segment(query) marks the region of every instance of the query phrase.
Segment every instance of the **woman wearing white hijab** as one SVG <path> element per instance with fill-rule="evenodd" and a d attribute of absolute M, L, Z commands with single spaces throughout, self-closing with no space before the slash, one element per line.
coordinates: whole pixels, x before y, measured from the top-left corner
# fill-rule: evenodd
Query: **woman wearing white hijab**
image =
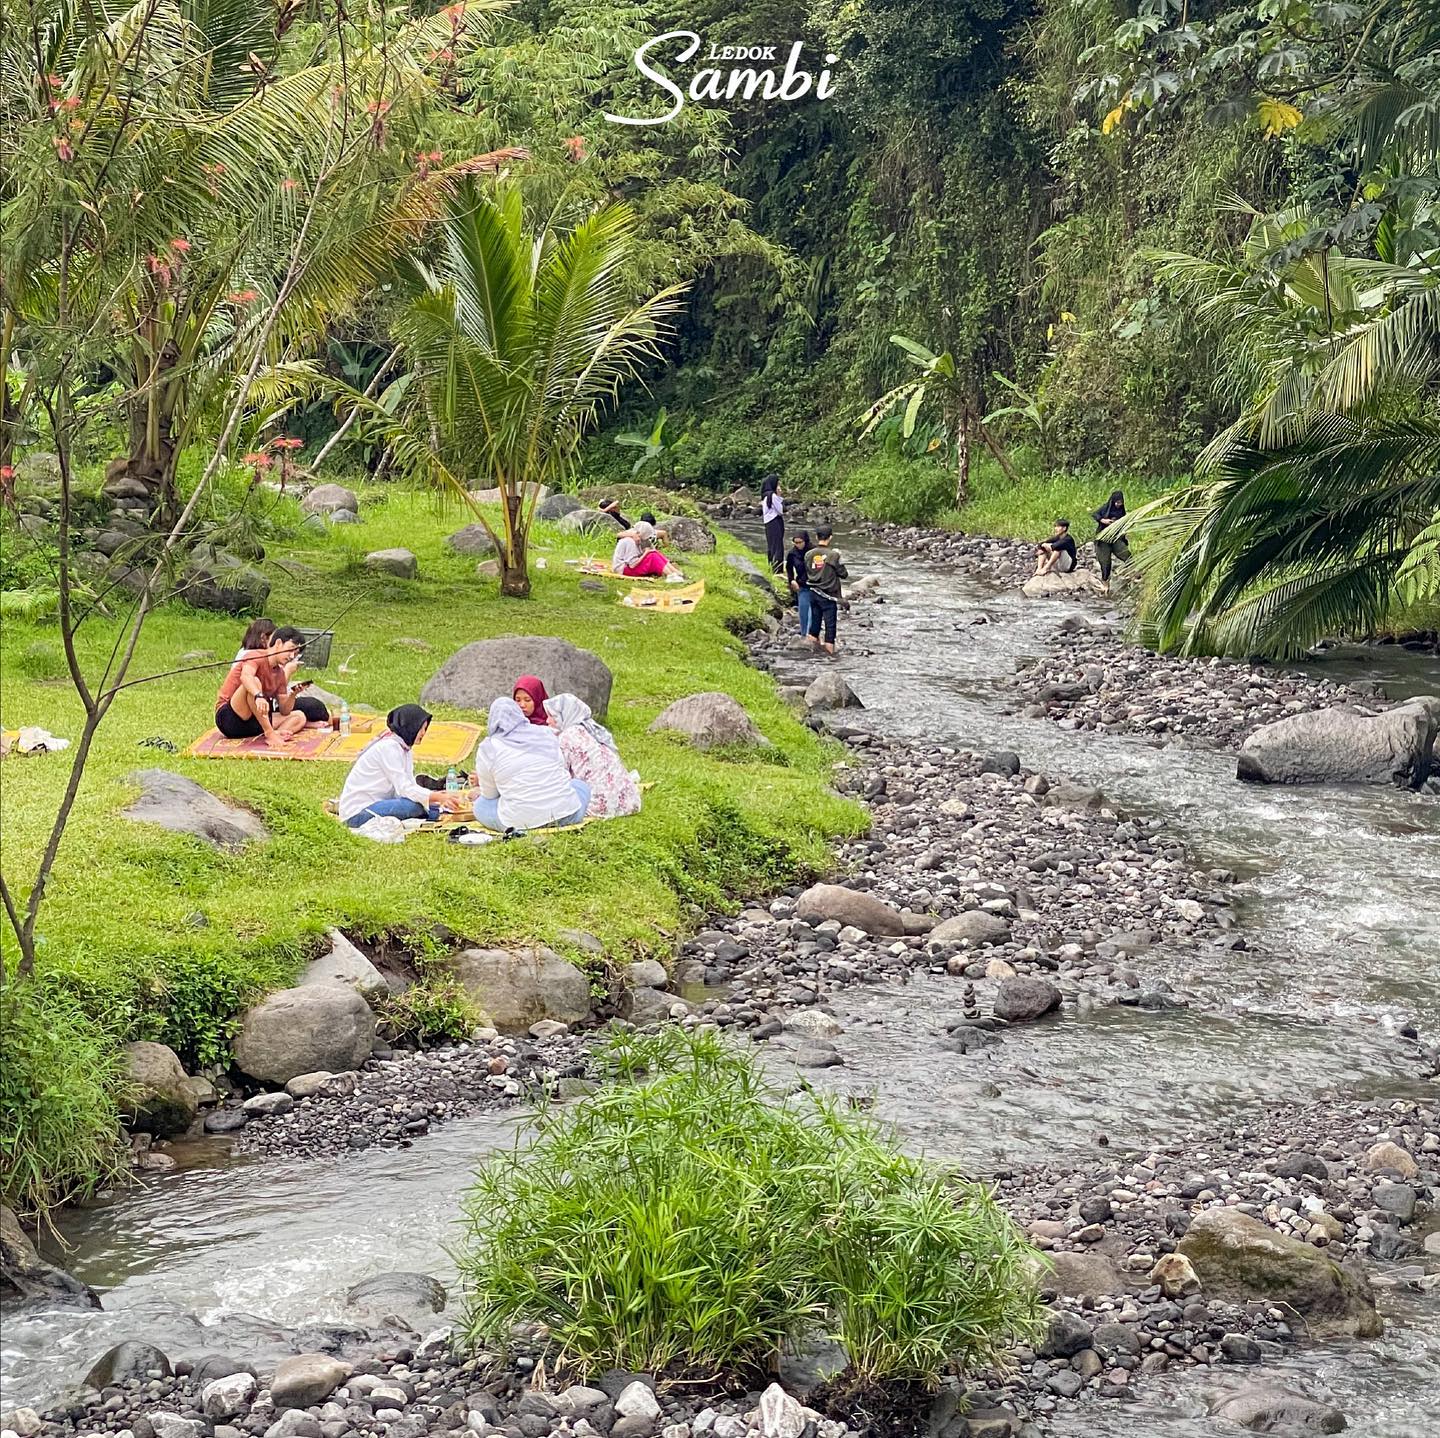
<path fill-rule="evenodd" d="M 638 783 L 621 758 L 609 731 L 593 719 L 590 707 L 573 694 L 559 694 L 549 698 L 546 705 L 549 721 L 557 734 L 561 755 L 572 778 L 585 784 L 590 791 L 589 816 L 596 818 L 619 817 L 640 812 L 641 796 Z"/>
<path fill-rule="evenodd" d="M 589 786 L 570 777 L 562 758 L 557 733 L 546 725 L 531 723 L 512 698 L 501 697 L 490 705 L 487 736 L 476 749 L 476 821 L 496 831 L 522 830 L 577 823 L 587 815 L 590 798 Z"/>

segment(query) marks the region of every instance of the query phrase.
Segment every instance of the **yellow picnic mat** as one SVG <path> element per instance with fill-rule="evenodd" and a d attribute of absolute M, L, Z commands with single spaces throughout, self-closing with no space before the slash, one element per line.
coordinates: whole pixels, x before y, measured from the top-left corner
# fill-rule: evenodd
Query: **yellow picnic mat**
<path fill-rule="evenodd" d="M 372 739 L 384 730 L 384 717 L 379 715 L 356 715 L 352 717 L 352 733 L 345 738 L 327 728 L 307 727 L 281 749 L 270 749 L 263 736 L 250 739 L 227 739 L 214 727 L 183 751 L 186 758 L 309 760 L 352 762 Z M 462 722 L 436 720 L 431 723 L 422 741 L 414 748 L 417 765 L 443 767 L 464 764 L 482 735 L 481 725 Z"/>
<path fill-rule="evenodd" d="M 671 587 L 666 589 L 634 588 L 618 601 L 623 605 L 666 613 L 678 613 L 693 610 L 705 594 L 705 581 L 702 579 L 688 585 Z"/>

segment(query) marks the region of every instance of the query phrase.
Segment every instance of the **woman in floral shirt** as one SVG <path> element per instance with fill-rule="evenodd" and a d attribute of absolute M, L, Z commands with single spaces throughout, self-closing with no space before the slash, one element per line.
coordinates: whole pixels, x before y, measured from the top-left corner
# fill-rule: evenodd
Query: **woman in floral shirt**
<path fill-rule="evenodd" d="M 612 818 L 638 813 L 641 806 L 641 795 L 636 775 L 627 769 L 608 730 L 593 719 L 590 707 L 573 694 L 559 694 L 548 698 L 546 705 L 550 723 L 557 731 L 561 753 L 571 777 L 587 784 L 591 792 L 588 818 Z"/>

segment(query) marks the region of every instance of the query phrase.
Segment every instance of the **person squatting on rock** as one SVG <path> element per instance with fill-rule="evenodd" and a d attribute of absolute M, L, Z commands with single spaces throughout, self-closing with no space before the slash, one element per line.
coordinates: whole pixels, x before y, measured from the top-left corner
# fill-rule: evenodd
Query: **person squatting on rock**
<path fill-rule="evenodd" d="M 823 633 L 823 649 L 830 654 L 834 654 L 839 605 L 842 597 L 842 581 L 849 577 L 839 550 L 832 545 L 832 529 L 822 524 L 816 531 L 816 543 L 806 556 L 810 597 L 810 610 L 808 638 L 812 647 L 821 646 Z"/>
<path fill-rule="evenodd" d="M 1104 537 L 1107 529 L 1125 516 L 1126 510 L 1123 490 L 1116 489 L 1104 505 L 1092 513 L 1097 525 L 1094 548 L 1102 582 L 1109 588 L 1113 561 L 1117 559 L 1126 563 L 1130 557 L 1128 539 L 1123 535 L 1108 540 Z"/>
<path fill-rule="evenodd" d="M 471 801 L 466 791 L 435 792 L 420 783 L 414 772 L 414 748 L 422 739 L 433 717 L 419 704 L 405 704 L 394 709 L 386 716 L 387 730 L 366 746 L 350 769 L 338 803 L 338 818 L 350 828 L 358 828 L 375 817 L 436 820 L 442 810 L 459 810 Z"/>
<path fill-rule="evenodd" d="M 587 816 L 591 792 L 586 782 L 571 778 L 563 760 L 557 733 L 542 719 L 528 718 L 514 699 L 500 697 L 490 705 L 487 736 L 477 748 L 473 808 L 477 822 L 499 832 L 575 824 Z"/>
<path fill-rule="evenodd" d="M 806 561 L 806 556 L 810 549 L 810 537 L 808 531 L 798 531 L 793 538 L 792 546 L 785 556 L 785 570 L 791 591 L 795 596 L 801 637 L 808 637 L 811 606 L 811 599 Z"/>
<path fill-rule="evenodd" d="M 780 488 L 780 477 L 772 471 L 763 478 L 761 492 L 761 515 L 765 530 L 768 561 L 773 572 L 780 573 L 784 566 L 784 503 Z"/>
<path fill-rule="evenodd" d="M 1053 572 L 1070 573 L 1075 570 L 1077 561 L 1077 548 L 1073 537 L 1070 533 L 1070 521 L 1064 518 L 1056 518 L 1051 537 L 1038 545 L 1035 572 L 1036 576 L 1049 574 Z"/>

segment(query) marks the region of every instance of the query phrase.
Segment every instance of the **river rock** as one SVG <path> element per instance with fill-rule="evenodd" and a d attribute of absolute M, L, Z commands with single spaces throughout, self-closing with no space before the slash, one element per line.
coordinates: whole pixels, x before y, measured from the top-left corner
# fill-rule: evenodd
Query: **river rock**
<path fill-rule="evenodd" d="M 184 1068 L 173 1051 L 161 1043 L 141 1041 L 125 1045 L 128 1088 L 123 1114 L 128 1128 L 163 1138 L 173 1137 L 184 1133 L 195 1120 L 199 1105 L 188 1084 Z"/>
<path fill-rule="evenodd" d="M 560 517 L 557 526 L 561 532 L 569 534 L 582 534 L 594 536 L 618 537 L 619 531 L 610 517 L 601 511 L 586 507 L 578 507 L 570 510 Z"/>
<path fill-rule="evenodd" d="M 1245 1388 L 1241 1392 L 1219 1402 L 1210 1410 L 1214 1416 L 1257 1432 L 1296 1432 L 1334 1434 L 1343 1431 L 1347 1425 L 1345 1416 L 1337 1409 L 1275 1386 L 1266 1384 Z"/>
<path fill-rule="evenodd" d="M 278 1362 L 270 1387 L 271 1403 L 277 1411 L 308 1408 L 325 1401 L 351 1372 L 350 1366 L 328 1354 L 318 1353 L 304 1353 L 283 1358 Z"/>
<path fill-rule="evenodd" d="M 30 1302 L 49 1308 L 101 1308 L 101 1301 L 90 1288 L 71 1275 L 42 1261 L 13 1211 L 0 1205 L 0 1301 L 25 1303 Z"/>
<path fill-rule="evenodd" d="M 833 671 L 828 671 L 815 678 L 804 691 L 804 702 L 807 710 L 855 708 L 863 707 L 861 701 L 843 677 Z"/>
<path fill-rule="evenodd" d="M 270 834 L 259 818 L 248 810 L 223 801 L 192 780 L 163 769 L 154 768 L 131 772 L 125 782 L 140 785 L 140 794 L 123 815 L 134 821 L 157 825 L 173 832 L 195 836 L 218 848 L 237 850 L 253 842 L 267 840 Z"/>
<path fill-rule="evenodd" d="M 548 496 L 537 504 L 534 517 L 538 520 L 552 523 L 558 521 L 568 514 L 584 508 L 583 502 L 573 495 L 565 493 L 557 493 Z"/>
<path fill-rule="evenodd" d="M 448 1296 L 445 1287 L 431 1276 L 417 1272 L 398 1271 L 378 1274 L 351 1287 L 346 1294 L 346 1309 L 361 1322 L 386 1323 L 420 1331 L 433 1327 L 434 1316 L 444 1310 Z"/>
<path fill-rule="evenodd" d="M 245 1411 L 256 1393 L 257 1385 L 256 1378 L 248 1372 L 238 1372 L 227 1376 L 217 1378 L 204 1385 L 201 1391 L 201 1405 L 206 1417 L 213 1421 L 225 1421 Z"/>
<path fill-rule="evenodd" d="M 646 987 L 656 989 L 664 989 L 669 981 L 664 965 L 655 960 L 638 960 L 627 965 L 625 970 L 628 983 L 634 987 Z"/>
<path fill-rule="evenodd" d="M 312 488 L 301 501 L 301 510 L 308 514 L 327 514 L 337 510 L 344 510 L 358 515 L 359 499 L 355 491 L 340 485 L 326 483 Z"/>
<path fill-rule="evenodd" d="M 615 1411 L 623 1418 L 643 1419 L 652 1423 L 660 1417 L 663 1411 L 652 1387 L 636 1379 L 624 1387 L 614 1401 Z"/>
<path fill-rule="evenodd" d="M 172 1367 L 165 1353 L 153 1345 L 137 1341 L 125 1341 L 110 1348 L 91 1366 L 83 1381 L 83 1386 L 99 1390 L 131 1380 L 144 1380 L 153 1372 L 162 1377 L 171 1377 Z"/>
<path fill-rule="evenodd" d="M 413 552 L 403 547 L 392 547 L 371 552 L 365 555 L 363 562 L 367 569 L 405 579 L 412 579 L 418 577 L 418 560 Z"/>
<path fill-rule="evenodd" d="M 1190 1261 L 1208 1297 L 1239 1303 L 1258 1301 L 1287 1304 L 1299 1313 L 1314 1336 L 1342 1334 L 1371 1338 L 1384 1331 L 1368 1279 L 1359 1271 L 1345 1268 L 1312 1245 L 1279 1234 L 1259 1220 L 1233 1209 L 1209 1209 L 1196 1215 L 1176 1249 Z"/>
<path fill-rule="evenodd" d="M 1390 1171 L 1407 1180 L 1417 1178 L 1419 1171 L 1418 1165 L 1411 1154 L 1399 1145 L 1391 1141 L 1383 1141 L 1371 1147 L 1365 1154 L 1365 1167 L 1371 1171 Z"/>
<path fill-rule="evenodd" d="M 445 537 L 443 542 L 446 548 L 454 553 L 466 556 L 487 556 L 495 552 L 495 544 L 490 534 L 483 524 L 471 523 Z"/>
<path fill-rule="evenodd" d="M 450 704 L 459 708 L 485 711 L 496 697 L 510 697 L 517 676 L 529 673 L 539 677 L 550 693 L 573 693 L 585 702 L 598 720 L 605 717 L 613 683 L 611 671 L 595 654 L 556 638 L 517 636 L 471 642 L 452 655 L 421 690 L 420 702 Z"/>
<path fill-rule="evenodd" d="M 796 904 L 796 918 L 813 925 L 833 919 L 843 926 L 852 926 L 871 936 L 894 937 L 903 936 L 905 929 L 903 916 L 890 905 L 870 894 L 835 884 L 820 883 L 812 886 L 802 893 Z"/>
<path fill-rule="evenodd" d="M 716 538 L 712 529 L 700 519 L 686 516 L 667 516 L 659 519 L 657 526 L 667 534 L 665 545 L 668 550 L 690 553 L 713 553 L 716 548 Z"/>
<path fill-rule="evenodd" d="M 1026 598 L 1074 598 L 1105 593 L 1104 586 L 1096 574 L 1088 570 L 1078 569 L 1068 573 L 1051 573 L 1043 575 L 1032 575 L 1021 587 Z"/>
<path fill-rule="evenodd" d="M 1117 1264 L 1107 1256 L 1099 1253 L 1058 1252 L 1046 1256 L 1050 1271 L 1041 1270 L 1041 1286 L 1063 1296 L 1094 1299 L 1126 1292 L 1128 1285 Z"/>
<path fill-rule="evenodd" d="M 334 1073 L 322 1071 L 298 1075 L 286 1082 L 285 1092 L 295 1099 L 318 1097 L 336 1098 L 349 1096 L 355 1092 L 358 1086 L 358 1075 L 353 1072 Z"/>
<path fill-rule="evenodd" d="M 377 1028 L 374 1014 L 357 992 L 341 984 L 317 984 L 276 991 L 246 1013 L 234 1045 L 236 1065 L 248 1076 L 261 1082 L 283 1085 L 298 1075 L 324 1070 L 334 1072 L 356 1069 L 369 1058 Z"/>
<path fill-rule="evenodd" d="M 977 947 L 1004 943 L 1010 938 L 1011 924 L 1003 917 L 980 910 L 972 910 L 942 921 L 929 931 L 927 940 L 931 945 L 964 942 Z"/>
<path fill-rule="evenodd" d="M 368 958 L 336 928 L 326 932 L 331 944 L 330 951 L 307 964 L 299 982 L 302 987 L 317 984 L 343 984 L 353 989 L 367 1001 L 372 1003 L 388 997 L 390 991 L 386 979 Z"/>
<path fill-rule="evenodd" d="M 453 959 L 456 976 L 469 995 L 482 1007 L 495 1027 L 505 1032 L 523 1032 L 541 1020 L 552 1019 L 569 1024 L 583 1023 L 591 1016 L 590 981 L 580 969 L 548 948 L 538 947 L 515 950 L 466 948 Z"/>
<path fill-rule="evenodd" d="M 1045 980 L 1033 977 L 1016 977 L 1002 980 L 998 985 L 994 1003 L 995 1016 L 1013 1024 L 1032 1021 L 1060 1007 L 1062 1003 L 1062 993 L 1056 986 Z"/>
<path fill-rule="evenodd" d="M 295 1101 L 292 1095 L 285 1091 L 272 1091 L 254 1095 L 246 1099 L 242 1105 L 242 1110 L 249 1118 L 270 1117 L 279 1116 L 294 1110 Z"/>
<path fill-rule="evenodd" d="M 732 553 L 724 556 L 724 562 L 733 569 L 746 581 L 763 590 L 773 598 L 775 593 L 771 575 L 762 571 L 745 555 Z"/>
<path fill-rule="evenodd" d="M 810 1421 L 805 1408 L 776 1382 L 772 1382 L 763 1392 L 756 1409 L 751 1416 L 751 1421 L 758 1426 L 760 1438 L 802 1438 Z"/>
<path fill-rule="evenodd" d="M 1300 784 L 1392 783 L 1418 788 L 1433 768 L 1436 735 L 1440 730 L 1440 697 L 1423 696 L 1374 716 L 1343 706 L 1294 715 L 1260 727 L 1243 742 L 1237 762 L 1237 778 L 1248 782 Z"/>
<path fill-rule="evenodd" d="M 728 694 L 712 691 L 689 696 L 671 703 L 648 725 L 648 732 L 674 731 L 682 734 L 696 747 L 702 749 L 732 745 L 756 745 L 768 743 L 740 704 Z"/>
<path fill-rule="evenodd" d="M 39 1413 L 29 1407 L 20 1407 L 0 1415 L 0 1427 L 7 1435 L 14 1434 L 16 1438 L 37 1438 L 44 1426 Z"/>
<path fill-rule="evenodd" d="M 1201 1283 L 1188 1259 L 1180 1253 L 1163 1254 L 1148 1274 L 1150 1283 L 1157 1285 L 1165 1296 L 1172 1299 L 1191 1296 L 1201 1291 Z"/>

